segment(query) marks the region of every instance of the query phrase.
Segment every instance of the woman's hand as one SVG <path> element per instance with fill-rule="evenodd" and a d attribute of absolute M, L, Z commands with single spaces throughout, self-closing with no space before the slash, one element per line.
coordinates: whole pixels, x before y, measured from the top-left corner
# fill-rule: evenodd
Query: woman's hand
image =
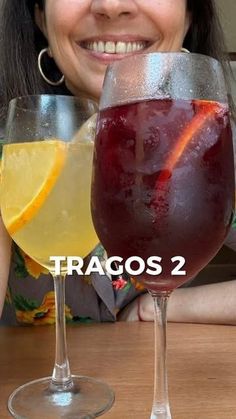
<path fill-rule="evenodd" d="M 1 214 L 0 215 L 0 317 L 1 315 L 3 306 L 6 292 L 9 272 L 10 267 L 11 251 L 11 240 L 4 226 L 2 221 Z"/>
<path fill-rule="evenodd" d="M 154 317 L 153 316 L 153 306 L 152 297 L 147 293 L 146 293 L 139 296 L 125 307 L 118 315 L 118 320 L 121 321 L 153 321 Z"/>
<path fill-rule="evenodd" d="M 214 324 L 227 324 L 236 325 L 236 278 L 235 280 L 194 287 L 176 289 L 170 297 L 168 305 L 168 321 L 175 322 L 205 323 Z M 152 297 L 147 293 L 138 297 L 123 309 L 118 316 L 118 321 L 153 321 L 154 317 L 153 304 Z"/>

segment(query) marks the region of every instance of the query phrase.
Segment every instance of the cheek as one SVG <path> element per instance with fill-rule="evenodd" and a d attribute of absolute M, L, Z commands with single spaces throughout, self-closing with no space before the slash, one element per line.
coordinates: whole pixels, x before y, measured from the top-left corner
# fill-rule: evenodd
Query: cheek
<path fill-rule="evenodd" d="M 47 24 L 47 30 L 49 39 L 55 40 L 59 40 L 64 37 L 69 35 L 69 34 L 71 30 L 71 20 L 62 20 L 60 15 L 58 18 L 55 14 L 51 20 L 50 18 L 50 23 Z"/>
<path fill-rule="evenodd" d="M 150 17 L 158 30 L 165 36 L 173 36 L 179 33 L 183 33 L 185 28 L 186 12 L 186 0 L 153 0 L 152 5 L 152 15 L 149 10 Z"/>
<path fill-rule="evenodd" d="M 63 36 L 68 35 L 72 32 L 76 31 L 77 26 L 79 28 L 80 23 L 83 18 L 84 14 L 87 9 L 86 5 L 87 1 L 69 0 L 47 0 L 45 13 L 46 15 L 46 23 L 49 36 L 59 38 Z"/>
<path fill-rule="evenodd" d="M 160 33 L 161 37 L 163 41 L 171 42 L 175 40 L 181 43 L 183 40 L 185 33 L 185 21 L 183 17 L 180 17 L 178 20 L 177 18 L 172 16 L 172 20 L 168 15 L 168 17 L 165 21 L 165 19 L 162 20 L 158 29 Z M 171 25 L 170 23 L 171 20 Z"/>

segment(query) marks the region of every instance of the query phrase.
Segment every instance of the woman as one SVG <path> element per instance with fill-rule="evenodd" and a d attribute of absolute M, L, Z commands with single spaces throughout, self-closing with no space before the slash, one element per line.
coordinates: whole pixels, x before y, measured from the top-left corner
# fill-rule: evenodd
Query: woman
<path fill-rule="evenodd" d="M 2 30 L 0 52 L 0 66 L 1 111 L 3 118 L 10 98 L 22 95 L 41 93 L 71 94 L 79 96 L 87 96 L 98 100 L 101 92 L 104 75 L 108 63 L 126 56 L 144 51 L 148 52 L 161 51 L 180 51 L 182 47 L 223 60 L 224 43 L 213 0 L 150 0 L 146 3 L 142 0 L 21 0 L 6 0 L 1 2 L 0 16 Z M 112 283 L 106 276 L 102 282 L 90 277 L 91 284 L 86 283 L 84 278 L 67 278 L 67 318 L 72 321 L 95 320 L 115 320 L 117 312 L 120 320 L 153 320 L 151 297 L 129 282 L 122 288 L 122 279 Z M 51 278 L 42 274 L 36 282 L 31 276 L 39 276 L 41 269 L 19 250 L 14 249 L 6 302 L 2 318 L 8 321 L 32 324 L 46 324 L 54 321 L 54 308 Z M 170 300 L 169 313 L 169 320 L 228 323 L 236 322 L 235 304 L 232 297 L 236 291 L 236 281 L 175 290 Z M 0 308 L 6 288 L 10 256 L 10 240 L 1 225 L 0 251 Z M 95 250 L 103 257 L 103 251 L 101 247 Z"/>

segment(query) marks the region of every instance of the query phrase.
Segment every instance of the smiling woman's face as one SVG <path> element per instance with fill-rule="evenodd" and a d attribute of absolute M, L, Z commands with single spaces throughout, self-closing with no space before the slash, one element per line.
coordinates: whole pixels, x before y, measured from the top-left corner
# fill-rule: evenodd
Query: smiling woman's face
<path fill-rule="evenodd" d="M 131 54 L 137 54 L 141 51 L 149 52 L 160 51 L 179 51 L 188 28 L 190 19 L 186 9 L 186 0 L 50 0 L 46 0 L 45 12 L 41 12 L 36 8 L 36 19 L 47 38 L 55 61 L 65 77 L 67 86 L 74 95 L 84 95 L 99 98 L 106 68 L 109 63 L 122 58 Z"/>

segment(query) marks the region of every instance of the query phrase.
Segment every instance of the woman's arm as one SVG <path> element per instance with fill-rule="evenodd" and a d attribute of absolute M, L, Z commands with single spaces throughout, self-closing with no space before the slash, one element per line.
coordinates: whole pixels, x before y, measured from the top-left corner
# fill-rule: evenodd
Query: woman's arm
<path fill-rule="evenodd" d="M 6 291 L 8 279 L 10 265 L 11 251 L 11 240 L 3 224 L 2 219 L 0 214 L 0 317 L 1 315 L 3 307 Z"/>
<path fill-rule="evenodd" d="M 176 289 L 173 293 L 170 298 L 168 310 L 168 321 L 177 322 L 207 323 L 218 324 L 229 324 L 236 325 L 236 280 L 193 287 Z M 143 294 L 126 307 L 120 314 L 118 320 L 133 321 L 138 320 L 149 321 L 153 321 L 153 305 L 151 296 L 148 294 Z"/>

